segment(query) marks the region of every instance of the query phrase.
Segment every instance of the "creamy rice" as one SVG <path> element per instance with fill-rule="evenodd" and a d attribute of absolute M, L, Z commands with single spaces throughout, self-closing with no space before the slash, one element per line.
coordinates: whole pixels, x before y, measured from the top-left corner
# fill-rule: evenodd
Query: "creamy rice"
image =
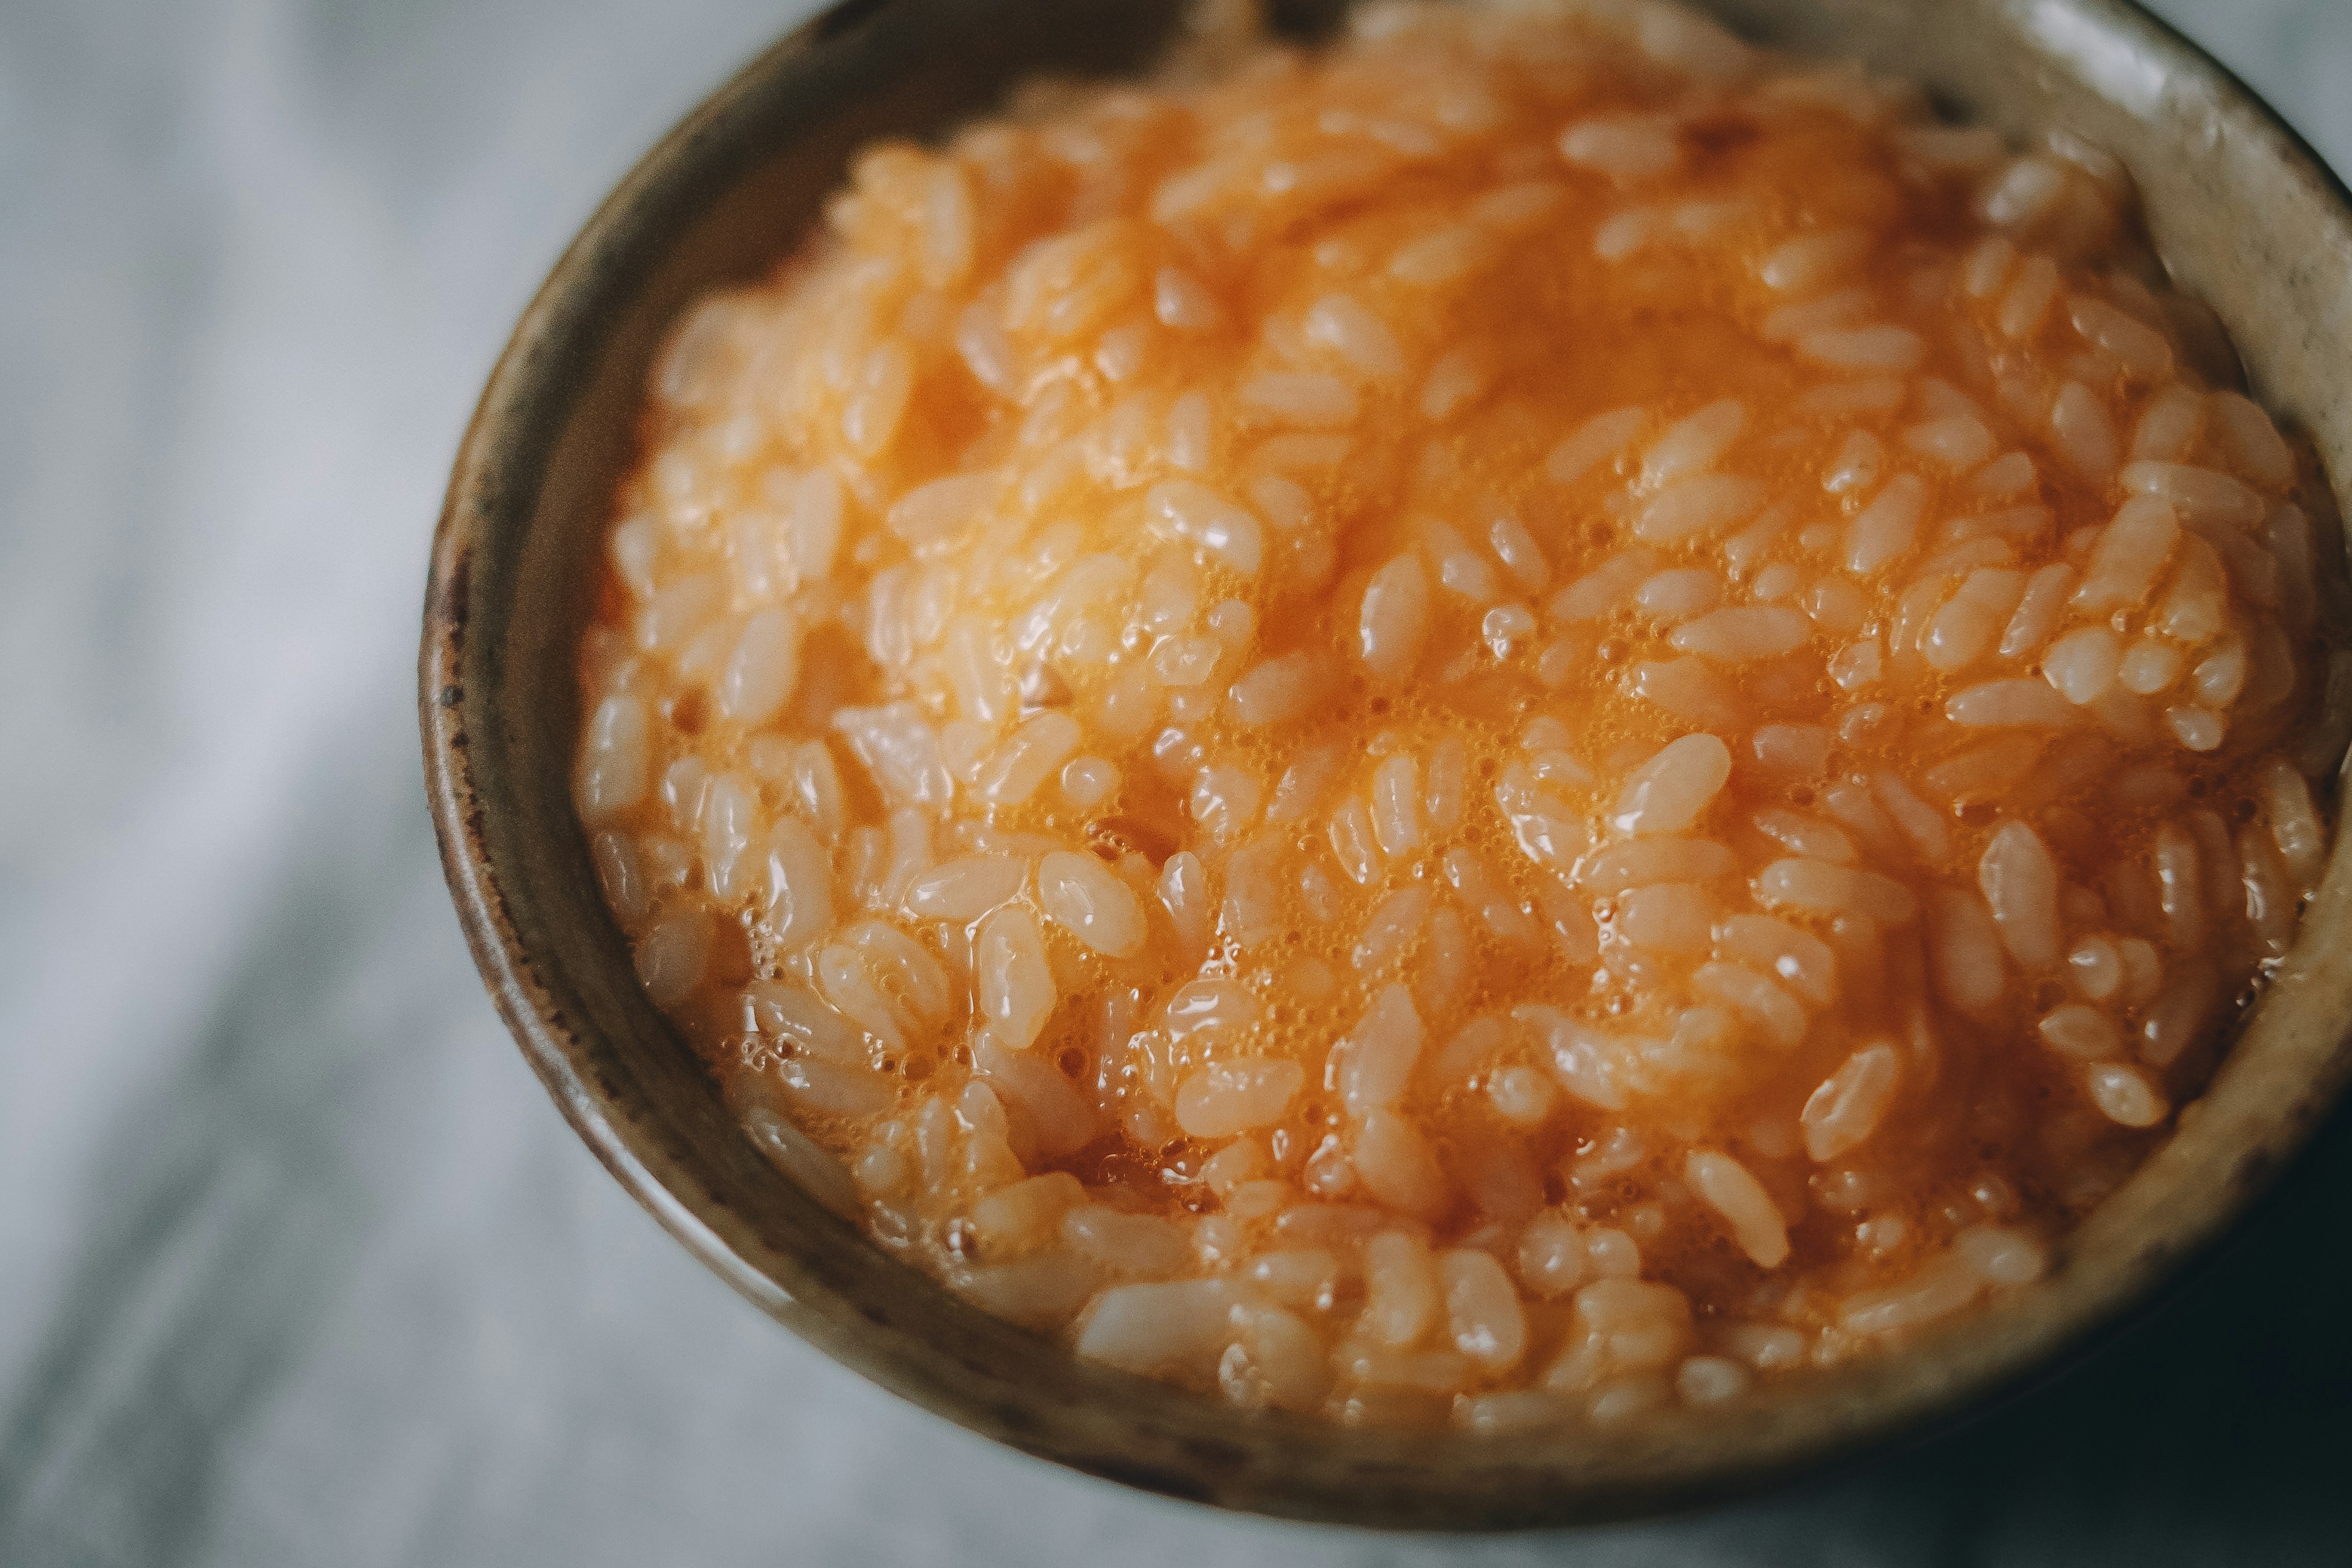
<path fill-rule="evenodd" d="M 2063 136 L 2031 153 L 1930 119 L 1906 86 L 1758 54 L 1676 8 L 1525 4 L 1370 6 L 1321 54 L 1209 34 L 1148 87 L 1042 87 L 938 149 L 868 148 L 817 239 L 771 282 L 701 304 L 661 361 L 584 651 L 577 805 L 646 989 L 710 1063 L 755 1139 L 812 1191 L 976 1303 L 1107 1362 L 1258 1406 L 1487 1429 L 1738 1398 L 1768 1376 L 1857 1355 L 2041 1275 L 2072 1224 L 2134 1170 L 2200 1089 L 2321 872 L 2352 693 L 2322 476 L 2246 396 L 2211 316 L 2165 285 L 2113 159 Z"/>

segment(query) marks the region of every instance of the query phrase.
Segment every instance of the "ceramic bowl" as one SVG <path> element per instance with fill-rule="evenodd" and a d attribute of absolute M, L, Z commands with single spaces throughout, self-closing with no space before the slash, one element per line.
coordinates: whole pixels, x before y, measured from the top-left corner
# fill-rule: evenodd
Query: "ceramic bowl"
<path fill-rule="evenodd" d="M 1175 0 L 846 0 L 760 56 L 650 153 L 589 221 L 517 326 L 462 445 L 435 545 L 421 657 L 420 708 L 429 791 L 449 884 L 490 994 L 562 1112 L 618 1179 L 696 1255 L 783 1324 L 887 1388 L 971 1429 L 1092 1474 L 1223 1507 L 1372 1526 L 1486 1530 L 1617 1518 L 1720 1500 L 1921 1436 L 2047 1374 L 2117 1325 L 2219 1242 L 2332 1107 L 2352 1067 L 2352 864 L 2338 853 L 2294 949 L 2205 1095 L 2147 1164 L 2057 1248 L 2048 1279 L 1885 1354 L 1792 1382 L 1729 1411 L 1669 1411 L 1644 1424 L 1508 1436 L 1352 1429 L 1235 1409 L 1089 1363 L 986 1315 L 878 1249 L 789 1181 L 743 1136 L 698 1059 L 646 999 L 600 894 L 568 789 L 579 715 L 573 654 L 651 360 L 665 330 L 702 290 L 758 277 L 795 245 L 857 145 L 877 135 L 926 136 L 985 108 L 1026 73 L 1131 70 L 1179 24 Z M 1944 107 L 2021 138 L 2061 123 L 2121 156 L 2139 181 L 2153 237 L 2175 276 L 2220 311 L 2264 402 L 2312 436 L 2334 475 L 2352 477 L 2352 216 L 2344 190 L 2269 110 L 2208 58 L 2124 0 L 1708 0 L 1707 6 L 1748 37 L 1921 80 Z M 1339 4 L 1275 4 L 1284 32 L 1328 27 Z"/>

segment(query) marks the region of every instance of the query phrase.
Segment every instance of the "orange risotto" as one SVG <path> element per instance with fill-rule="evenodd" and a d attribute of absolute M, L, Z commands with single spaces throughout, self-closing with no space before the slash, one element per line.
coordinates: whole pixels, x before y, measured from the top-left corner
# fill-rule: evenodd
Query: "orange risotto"
<path fill-rule="evenodd" d="M 676 331 L 649 394 L 644 458 L 619 494 L 601 605 L 584 640 L 577 805 L 646 989 L 709 1063 L 754 1137 L 804 1185 L 958 1293 L 1095 1358 L 1253 1406 L 1489 1428 L 1738 1398 L 1771 1375 L 1861 1354 L 2042 1274 L 2073 1223 L 2128 1175 L 2194 1097 L 2323 868 L 2352 663 L 2333 648 L 2335 518 L 2316 468 L 2246 395 L 2213 318 L 2165 284 L 2113 159 L 2061 135 L 2030 153 L 1928 118 L 1912 88 L 1757 52 L 1669 6 L 1521 3 L 1370 5 L 1321 53 L 1203 37 L 1146 86 L 1042 86 L 938 148 L 869 147 L 812 241 L 769 282 L 704 301 Z"/>

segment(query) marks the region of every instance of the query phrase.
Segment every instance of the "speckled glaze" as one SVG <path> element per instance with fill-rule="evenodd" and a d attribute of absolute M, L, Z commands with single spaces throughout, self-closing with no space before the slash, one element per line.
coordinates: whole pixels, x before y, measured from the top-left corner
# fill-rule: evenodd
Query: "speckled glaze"
<path fill-rule="evenodd" d="M 654 150 L 587 224 L 514 331 L 459 452 L 433 554 L 419 673 L 426 781 L 449 885 L 487 985 L 526 1056 L 574 1129 L 659 1221 L 730 1283 L 797 1333 L 892 1391 L 971 1429 L 1087 1472 L 1222 1507 L 1369 1526 L 1485 1531 L 1620 1518 L 1718 1500 L 1922 1437 L 2050 1374 L 2143 1306 L 2222 1238 L 2332 1108 L 2352 1069 L 2352 862 L 2339 847 L 2295 948 L 2203 1099 L 2154 1158 L 2056 1250 L 2049 1279 L 1891 1353 L 1795 1382 L 1728 1410 L 1668 1410 L 1636 1425 L 1495 1436 L 1339 1428 L 1276 1414 L 1252 1415 L 1087 1363 L 986 1315 L 882 1252 L 785 1179 L 738 1130 L 704 1068 L 645 996 L 598 889 L 568 786 L 579 718 L 573 650 L 652 357 L 667 324 L 700 291 L 760 275 L 809 226 L 855 146 L 879 133 L 924 135 L 982 109 L 1029 71 L 1117 71 L 1145 62 L 1181 15 L 1173 0 L 846 0 L 761 56 Z M 2218 308 L 2265 404 L 2312 435 L 2338 487 L 2352 466 L 2352 207 L 2343 188 L 2273 114 L 2211 60 L 2125 0 L 1705 0 L 1743 35 L 1924 80 L 1945 107 L 2021 136 L 2061 122 L 2123 157 L 2139 181 L 2153 237 L 2179 279 Z M 1340 3 L 1275 3 L 1277 26 L 1301 35 L 1329 26 Z"/>

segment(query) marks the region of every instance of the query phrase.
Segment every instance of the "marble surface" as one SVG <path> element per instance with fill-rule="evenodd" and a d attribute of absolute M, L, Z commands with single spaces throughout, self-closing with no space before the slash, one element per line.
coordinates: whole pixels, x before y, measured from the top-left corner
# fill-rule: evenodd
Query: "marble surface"
<path fill-rule="evenodd" d="M 0 742 L 0 1563 L 48 1564 L 1247 1563 L 1931 1564 L 2299 1564 L 2352 1561 L 2352 1122 L 2340 1123 L 2235 1250 L 2121 1344 L 1971 1430 L 1812 1489 L 1665 1523 L 1483 1542 L 1383 1538 L 1223 1517 L 1070 1475 L 971 1438 L 872 1389 L 779 1331 L 696 1265 L 606 1178 L 548 1105 L 480 994 L 442 889 L 422 802 L 410 693 L 425 546 L 450 453 L 504 331 L 570 232 L 639 151 L 806 0 L 15 0 L 0 9 L 0 667 L 10 678 Z M 2162 10 L 2256 83 L 2340 169 L 2352 164 L 2352 6 L 2342 0 L 2165 0 Z"/>

